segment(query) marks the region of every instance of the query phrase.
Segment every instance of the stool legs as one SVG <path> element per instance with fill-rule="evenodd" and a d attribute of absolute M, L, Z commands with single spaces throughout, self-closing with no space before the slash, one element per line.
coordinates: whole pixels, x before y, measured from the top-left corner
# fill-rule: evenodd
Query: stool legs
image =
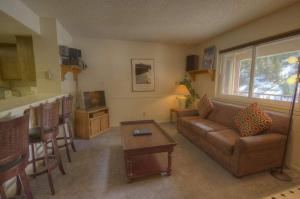
<path fill-rule="evenodd" d="M 72 130 L 72 125 L 70 124 L 70 120 L 68 119 L 66 123 L 67 123 L 69 135 L 72 148 L 75 153 L 76 151 L 76 149 L 73 141 L 74 137 L 73 128 Z"/>
<path fill-rule="evenodd" d="M 26 199 L 33 199 L 33 196 L 30 187 L 29 182 L 27 176 L 25 172 L 25 170 L 22 170 L 17 177 L 17 186 L 16 191 L 17 195 L 20 195 L 22 191 L 22 186 L 24 191 L 24 192 L 26 196 Z M 7 199 L 4 189 L 2 185 L 0 185 L 0 193 L 1 199 Z"/>
<path fill-rule="evenodd" d="M 66 149 L 67 157 L 68 157 L 68 161 L 71 162 L 70 151 L 69 150 L 69 146 L 66 133 L 67 129 L 66 128 L 66 124 L 63 124 L 63 136 Z M 70 135 L 70 132 L 69 133 Z"/>
<path fill-rule="evenodd" d="M 58 165 L 60 170 L 63 175 L 65 175 L 65 173 L 61 159 L 58 146 L 57 141 L 55 138 L 52 140 L 53 142 L 55 157 L 57 160 Z"/>
<path fill-rule="evenodd" d="M 69 145 L 71 145 L 73 151 L 76 152 L 75 143 L 74 145 L 73 139 L 74 139 L 72 127 L 71 123 L 69 118 L 65 118 L 63 122 L 63 123 L 59 124 L 62 125 L 63 129 L 63 137 L 57 137 L 57 140 L 64 140 L 64 144 L 62 145 L 58 145 L 59 148 L 65 147 L 66 148 L 66 152 L 67 156 L 69 162 L 71 162 L 71 158 Z"/>
<path fill-rule="evenodd" d="M 1 199 L 7 199 L 4 189 L 1 183 L 0 188 L 0 193 Z"/>
<path fill-rule="evenodd" d="M 32 193 L 30 188 L 28 179 L 26 175 L 25 170 L 24 170 L 20 173 L 19 177 L 21 180 L 25 195 L 27 196 L 27 199 L 33 199 Z"/>
<path fill-rule="evenodd" d="M 47 169 L 48 182 L 50 187 L 51 192 L 54 196 L 55 192 L 52 178 L 51 171 L 53 169 L 49 168 L 52 166 L 49 163 L 48 151 L 47 142 L 43 142 L 44 155 L 44 159 L 45 165 Z"/>
<path fill-rule="evenodd" d="M 19 195 L 21 194 L 22 188 L 21 180 L 19 176 L 16 176 L 16 194 Z"/>
<path fill-rule="evenodd" d="M 33 172 L 36 173 L 36 169 L 35 154 L 35 144 L 33 143 L 32 142 L 31 147 L 32 158 Z M 34 174 L 33 177 L 35 178 Z"/>

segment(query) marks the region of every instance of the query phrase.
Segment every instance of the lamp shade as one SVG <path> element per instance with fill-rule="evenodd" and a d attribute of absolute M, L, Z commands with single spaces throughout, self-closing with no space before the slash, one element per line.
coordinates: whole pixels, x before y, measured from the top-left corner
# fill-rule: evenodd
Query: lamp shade
<path fill-rule="evenodd" d="M 287 80 L 287 83 L 291 85 L 296 83 L 297 77 L 296 73 L 295 75 L 290 76 Z"/>
<path fill-rule="evenodd" d="M 294 56 L 290 56 L 288 59 L 288 63 L 291 64 L 293 64 L 299 62 L 299 58 Z"/>
<path fill-rule="evenodd" d="M 177 95 L 189 95 L 190 94 L 189 91 L 185 85 L 181 84 L 180 84 L 178 85 L 177 85 L 174 93 Z"/>

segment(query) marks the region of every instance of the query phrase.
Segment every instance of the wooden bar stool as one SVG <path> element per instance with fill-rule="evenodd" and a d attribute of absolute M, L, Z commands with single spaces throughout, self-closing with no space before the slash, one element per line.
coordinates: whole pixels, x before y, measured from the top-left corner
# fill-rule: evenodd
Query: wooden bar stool
<path fill-rule="evenodd" d="M 22 186 L 27 199 L 32 199 L 33 197 L 25 171 L 25 169 L 28 163 L 29 151 L 28 137 L 29 121 L 29 114 L 25 114 L 24 116 L 9 120 L 0 122 L 0 193 L 1 199 L 6 199 L 6 197 L 3 186 L 2 187 L 3 183 L 12 178 L 17 176 L 17 193 L 21 193 Z"/>
<path fill-rule="evenodd" d="M 62 125 L 63 127 L 63 136 L 61 137 L 57 137 L 57 140 L 64 140 L 64 144 L 60 145 L 59 144 L 59 148 L 65 147 L 66 149 L 66 151 L 69 162 L 71 162 L 71 159 L 69 147 L 70 144 L 74 152 L 76 152 L 76 149 L 73 141 L 74 137 L 71 121 L 72 121 L 73 98 L 70 94 L 69 96 L 65 97 L 62 98 L 62 115 L 60 115 L 60 121 L 59 125 Z M 68 131 L 68 136 L 67 134 Z"/>
<path fill-rule="evenodd" d="M 51 103 L 42 104 L 38 107 L 30 108 L 36 117 L 37 127 L 30 129 L 29 134 L 29 141 L 31 146 L 32 152 L 32 160 L 30 161 L 33 165 L 33 175 L 34 177 L 42 174 L 47 173 L 48 177 L 48 180 L 52 195 L 55 194 L 51 172 L 58 166 L 60 170 L 63 175 L 65 174 L 60 155 L 56 138 L 58 134 L 59 118 L 59 109 L 60 101 L 58 100 Z M 43 157 L 39 158 L 36 158 L 34 147 L 34 145 L 39 143 L 43 145 Z M 41 171 L 37 171 L 36 162 L 42 160 L 43 160 L 45 168 L 44 167 Z M 52 142 L 53 153 L 52 155 L 48 154 L 48 143 Z"/>

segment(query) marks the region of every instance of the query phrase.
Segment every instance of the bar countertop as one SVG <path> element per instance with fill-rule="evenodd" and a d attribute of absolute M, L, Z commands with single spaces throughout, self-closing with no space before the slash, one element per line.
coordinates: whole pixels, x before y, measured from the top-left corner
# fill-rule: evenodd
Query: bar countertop
<path fill-rule="evenodd" d="M 22 115 L 25 109 L 29 108 L 31 106 L 36 106 L 42 103 L 55 101 L 58 98 L 65 96 L 65 94 L 56 94 L 50 93 L 52 94 L 46 93 L 48 94 L 44 93 L 43 94 L 29 95 L 30 96 L 14 97 L 1 100 L 0 101 L 0 118 L 3 117 L 13 115 L 17 116 L 18 115 Z"/>

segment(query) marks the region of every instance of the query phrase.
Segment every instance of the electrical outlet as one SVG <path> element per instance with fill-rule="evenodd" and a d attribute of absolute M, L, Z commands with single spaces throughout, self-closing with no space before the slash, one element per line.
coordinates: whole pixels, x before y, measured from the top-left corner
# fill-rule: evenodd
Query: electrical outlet
<path fill-rule="evenodd" d="M 146 112 L 142 112 L 143 119 L 144 118 L 146 117 Z"/>

